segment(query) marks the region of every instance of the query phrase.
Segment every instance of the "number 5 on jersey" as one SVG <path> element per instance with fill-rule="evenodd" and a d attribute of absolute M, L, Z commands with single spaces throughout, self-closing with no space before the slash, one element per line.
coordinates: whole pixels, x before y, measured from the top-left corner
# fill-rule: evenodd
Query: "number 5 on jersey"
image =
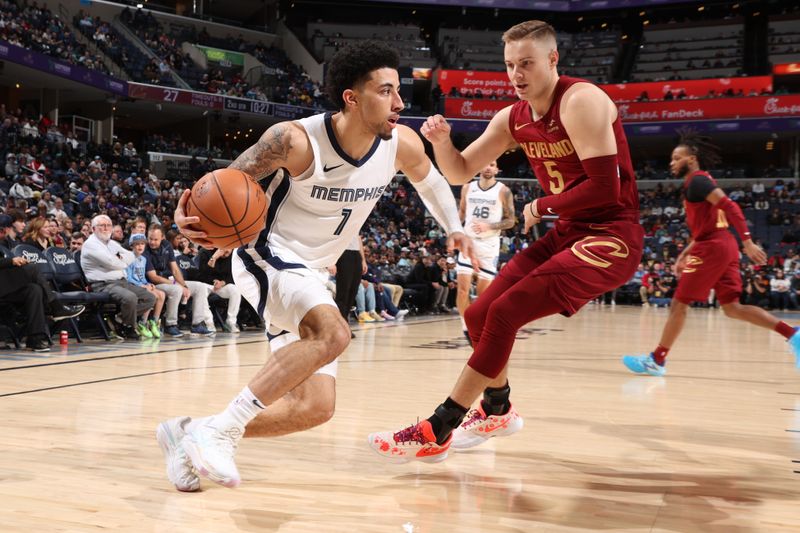
<path fill-rule="evenodd" d="M 557 163 L 553 161 L 546 161 L 543 163 L 549 176 L 552 180 L 550 182 L 550 194 L 560 194 L 564 189 L 564 181 L 563 176 L 557 169 Z"/>

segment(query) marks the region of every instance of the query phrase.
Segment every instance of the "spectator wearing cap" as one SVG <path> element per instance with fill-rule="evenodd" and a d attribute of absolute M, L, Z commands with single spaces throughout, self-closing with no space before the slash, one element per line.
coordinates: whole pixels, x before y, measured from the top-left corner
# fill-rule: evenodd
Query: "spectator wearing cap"
<path fill-rule="evenodd" d="M 128 244 L 134 255 L 134 260 L 126 269 L 128 283 L 144 288 L 155 296 L 156 300 L 154 307 L 144 311 L 141 315 L 141 320 L 137 322 L 136 330 L 142 338 L 161 338 L 161 333 L 158 322 L 165 301 L 166 295 L 147 280 L 146 274 L 147 258 L 143 255 L 147 242 L 147 236 L 142 233 L 135 233 L 130 236 Z"/>
<path fill-rule="evenodd" d="M 0 217 L 0 244 L 9 250 L 11 250 L 17 245 L 21 243 L 15 239 L 16 235 L 13 226 L 13 218 L 3 213 Z"/>
<path fill-rule="evenodd" d="M 125 249 L 117 242 L 111 239 L 111 235 L 113 224 L 107 215 L 98 215 L 91 220 L 92 233 L 82 247 L 81 264 L 87 279 L 94 291 L 110 293 L 112 300 L 121 306 L 120 316 L 122 324 L 118 328 L 123 337 L 130 339 L 140 339 L 136 330 L 137 316 L 154 307 L 156 299 L 152 293 L 142 287 L 130 283 L 127 279 L 126 267 L 134 261 L 135 257 L 133 253 Z"/>

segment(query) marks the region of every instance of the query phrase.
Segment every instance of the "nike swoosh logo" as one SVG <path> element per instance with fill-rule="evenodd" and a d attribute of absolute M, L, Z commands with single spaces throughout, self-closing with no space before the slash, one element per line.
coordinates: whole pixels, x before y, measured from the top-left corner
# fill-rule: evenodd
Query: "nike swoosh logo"
<path fill-rule="evenodd" d="M 265 409 L 265 406 L 257 399 L 252 400 L 252 402 L 255 406 L 261 409 Z"/>
<path fill-rule="evenodd" d="M 339 165 L 330 167 L 329 167 L 326 165 L 323 166 L 323 172 L 328 172 L 340 167 L 344 165 L 342 164 Z"/>
<path fill-rule="evenodd" d="M 515 124 L 515 131 L 517 131 L 531 124 L 532 123 L 526 123 L 522 124 Z"/>
<path fill-rule="evenodd" d="M 551 210 L 553 209 L 548 207 L 547 210 L 549 214 L 555 214 L 553 210 Z"/>

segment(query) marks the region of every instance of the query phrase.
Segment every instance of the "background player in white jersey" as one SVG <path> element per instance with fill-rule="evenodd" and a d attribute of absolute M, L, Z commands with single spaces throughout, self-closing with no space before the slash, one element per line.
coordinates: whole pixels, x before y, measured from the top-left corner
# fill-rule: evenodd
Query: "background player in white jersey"
<path fill-rule="evenodd" d="M 175 418 L 162 423 L 156 433 L 166 459 L 168 476 L 179 490 L 198 490 L 200 481 L 192 469 L 227 487 L 236 487 L 241 481 L 233 458 L 241 436 L 272 436 L 307 429 L 328 420 L 333 414 L 335 396 L 333 363 L 350 342 L 350 330 L 325 287 L 326 267 L 333 265 L 356 234 L 398 169 L 412 181 L 424 203 L 448 235 L 448 248 L 458 247 L 479 264 L 459 220 L 457 207 L 450 188 L 425 154 L 421 139 L 410 128 L 396 124 L 404 105 L 399 94 L 398 55 L 392 48 L 377 42 L 363 42 L 341 50 L 328 64 L 325 87 L 341 111 L 273 125 L 231 165 L 258 179 L 268 179 L 267 194 L 270 199 L 266 228 L 256 241 L 236 251 L 233 268 L 234 278 L 242 293 L 272 327 L 289 332 L 276 340 L 284 344 L 221 413 L 201 419 Z M 189 190 L 181 198 L 174 220 L 188 238 L 203 246 L 205 235 L 192 226 L 199 219 L 184 216 Z"/>
<path fill-rule="evenodd" d="M 501 231 L 513 227 L 515 221 L 513 195 L 509 188 L 496 180 L 499 170 L 496 161 L 492 161 L 480 171 L 479 178 L 463 186 L 460 199 L 459 210 L 461 219 L 465 221 L 464 225 L 466 234 L 473 239 L 477 256 L 481 267 L 474 269 L 469 258 L 460 253 L 457 259 L 457 297 L 456 301 L 465 337 L 472 347 L 472 342 L 467 330 L 464 315 L 470 303 L 469 296 L 473 278 L 477 276 L 477 295 L 479 296 L 492 281 L 497 273 Z"/>

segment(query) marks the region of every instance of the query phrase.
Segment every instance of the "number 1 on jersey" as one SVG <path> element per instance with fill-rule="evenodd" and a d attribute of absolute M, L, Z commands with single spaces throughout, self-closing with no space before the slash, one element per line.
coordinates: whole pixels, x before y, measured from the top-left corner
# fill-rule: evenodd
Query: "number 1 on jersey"
<path fill-rule="evenodd" d="M 334 235 L 340 235 L 344 228 L 353 210 L 348 208 L 342 208 L 342 220 L 334 232 Z"/>

